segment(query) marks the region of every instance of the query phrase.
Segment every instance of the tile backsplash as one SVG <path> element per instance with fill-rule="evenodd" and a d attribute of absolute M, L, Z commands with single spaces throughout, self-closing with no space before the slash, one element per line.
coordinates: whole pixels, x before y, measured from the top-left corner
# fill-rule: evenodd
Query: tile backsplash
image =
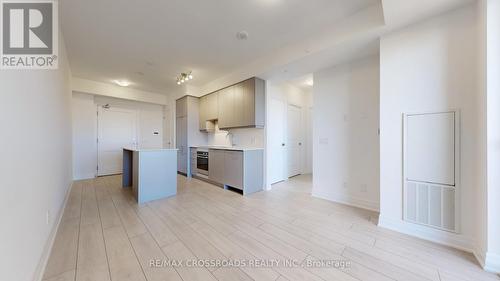
<path fill-rule="evenodd" d="M 215 123 L 215 132 L 208 132 L 208 145 L 227 146 L 232 146 L 230 145 L 239 146 L 260 147 L 264 147 L 264 129 L 251 128 L 247 128 L 231 129 L 227 131 L 219 130 L 217 123 Z"/>

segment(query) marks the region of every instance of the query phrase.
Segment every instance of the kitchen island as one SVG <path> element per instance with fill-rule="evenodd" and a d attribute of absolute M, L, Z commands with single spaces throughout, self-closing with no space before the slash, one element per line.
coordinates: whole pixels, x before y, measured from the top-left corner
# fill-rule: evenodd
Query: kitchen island
<path fill-rule="evenodd" d="M 176 195 L 177 191 L 177 149 L 147 149 L 123 148 L 123 173 L 122 186 L 125 188 L 132 187 L 134 196 L 139 204 Z"/>

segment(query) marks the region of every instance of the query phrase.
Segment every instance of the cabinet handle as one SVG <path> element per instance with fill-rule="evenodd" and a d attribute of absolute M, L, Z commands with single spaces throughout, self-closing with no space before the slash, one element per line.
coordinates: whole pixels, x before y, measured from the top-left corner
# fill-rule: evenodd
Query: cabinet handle
<path fill-rule="evenodd" d="M 280 144 L 284 147 L 285 145 L 285 143 Z"/>

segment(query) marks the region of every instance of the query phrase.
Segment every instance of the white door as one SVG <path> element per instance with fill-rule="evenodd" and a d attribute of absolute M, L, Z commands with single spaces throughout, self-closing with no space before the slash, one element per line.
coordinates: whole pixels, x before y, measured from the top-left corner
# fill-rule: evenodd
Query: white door
<path fill-rule="evenodd" d="M 104 108 L 99 105 L 98 110 L 98 176 L 117 174 L 122 173 L 122 167 L 123 147 L 137 146 L 137 133 L 136 128 L 137 112 L 132 110 L 116 108 Z"/>
<path fill-rule="evenodd" d="M 301 117 L 301 108 L 297 106 L 289 104 L 287 112 L 287 155 L 288 177 L 292 177 L 301 174 L 301 155 L 302 149 L 301 126 L 302 122 Z"/>
<path fill-rule="evenodd" d="M 286 107 L 284 102 L 276 99 L 271 99 L 270 103 L 268 131 L 270 144 L 269 143 L 270 149 L 269 151 L 270 155 L 270 164 L 269 168 L 270 176 L 270 182 L 271 184 L 282 181 L 286 179 L 286 166 L 285 162 L 286 156 L 286 143 L 285 126 L 284 126 L 286 119 Z"/>

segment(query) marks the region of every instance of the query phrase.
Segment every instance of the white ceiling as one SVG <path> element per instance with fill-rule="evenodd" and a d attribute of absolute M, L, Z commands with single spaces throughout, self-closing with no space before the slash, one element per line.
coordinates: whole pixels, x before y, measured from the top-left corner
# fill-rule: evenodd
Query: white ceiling
<path fill-rule="evenodd" d="M 126 79 L 133 83 L 131 87 L 143 90 L 175 95 L 186 91 L 186 87 L 179 87 L 175 82 L 175 77 L 181 72 L 192 70 L 196 79 L 187 83 L 202 94 L 253 76 L 258 76 L 267 79 L 293 79 L 335 64 L 378 53 L 378 40 L 383 34 L 426 18 L 474 1 L 470 0 L 247 0 L 190 0 L 158 0 L 148 1 L 126 0 L 60 0 L 62 28 L 73 76 L 108 83 L 116 79 Z M 236 33 L 243 30 L 249 33 L 249 40 L 241 41 L 236 39 Z"/>
<path fill-rule="evenodd" d="M 262 57 L 269 56 L 279 52 L 283 47 L 298 43 L 305 38 L 310 38 L 356 12 L 380 1 L 376 0 L 250 0 L 243 1 L 227 0 L 209 1 L 205 0 L 191 1 L 182 0 L 152 1 L 122 0 L 66 0 L 60 2 L 62 28 L 73 76 L 104 82 L 109 82 L 116 79 L 127 79 L 133 83 L 132 87 L 144 90 L 165 93 L 178 89 L 174 79 L 180 72 L 192 70 L 195 77 L 191 84 L 200 87 Z M 236 33 L 243 30 L 249 33 L 248 41 L 240 41 L 236 39 Z"/>
<path fill-rule="evenodd" d="M 309 90 L 313 88 L 314 82 L 313 73 L 309 74 L 299 77 L 286 81 L 288 83 L 303 90 Z"/>

